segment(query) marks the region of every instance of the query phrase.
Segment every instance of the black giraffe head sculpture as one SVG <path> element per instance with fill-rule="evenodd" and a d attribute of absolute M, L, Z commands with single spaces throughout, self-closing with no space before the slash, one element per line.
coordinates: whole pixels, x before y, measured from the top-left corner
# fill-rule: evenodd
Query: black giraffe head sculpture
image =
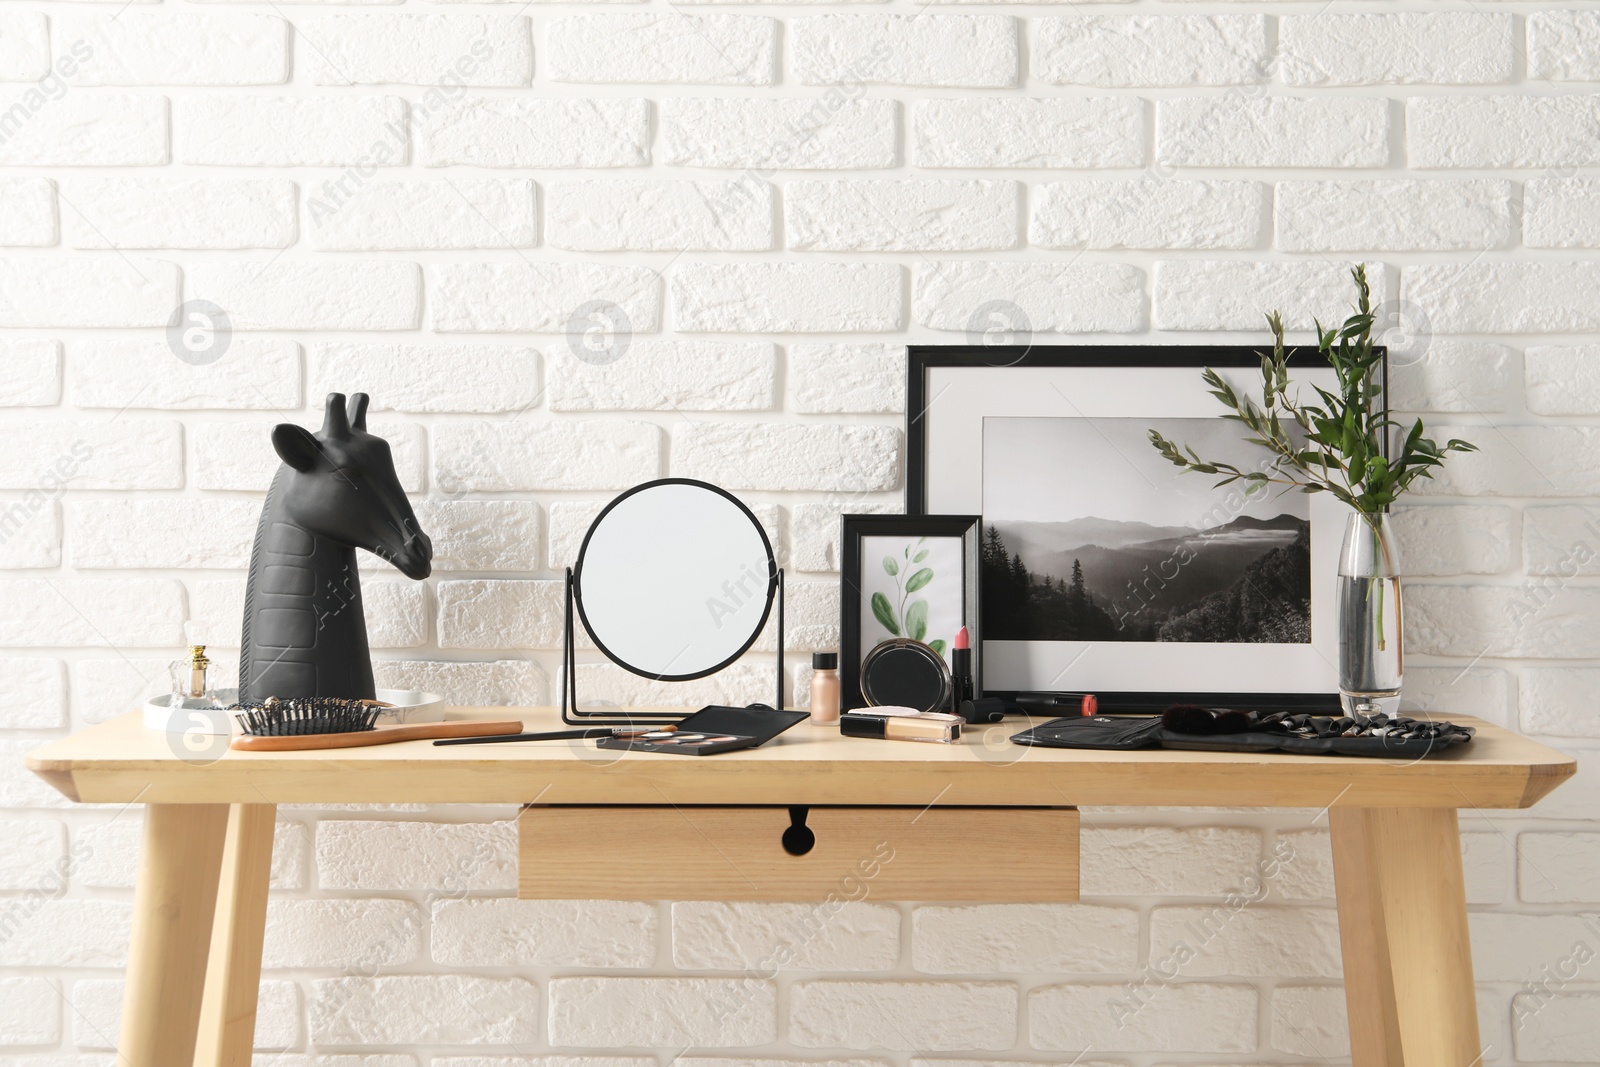
<path fill-rule="evenodd" d="M 272 481 L 255 537 L 246 592 L 239 679 L 241 701 L 310 696 L 373 698 L 375 691 L 355 554 L 360 547 L 386 560 L 410 578 L 421 580 L 431 573 L 432 550 L 399 483 L 387 441 L 366 432 L 367 394 L 352 394 L 348 408 L 343 394 L 327 396 L 324 425 L 315 434 L 293 423 L 278 424 L 272 432 L 273 446 L 283 462 Z"/>

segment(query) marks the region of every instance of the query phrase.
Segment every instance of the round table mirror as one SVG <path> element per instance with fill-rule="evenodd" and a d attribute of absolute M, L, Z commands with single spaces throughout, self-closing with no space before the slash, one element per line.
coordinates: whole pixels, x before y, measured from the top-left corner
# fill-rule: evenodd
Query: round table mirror
<path fill-rule="evenodd" d="M 665 682 L 701 678 L 728 666 L 751 646 L 767 621 L 778 582 L 778 570 L 769 539 L 757 519 L 742 502 L 718 487 L 687 479 L 664 479 L 635 487 L 613 500 L 592 524 L 581 547 L 573 575 L 573 595 L 585 627 L 601 651 L 615 663 L 636 674 Z"/>

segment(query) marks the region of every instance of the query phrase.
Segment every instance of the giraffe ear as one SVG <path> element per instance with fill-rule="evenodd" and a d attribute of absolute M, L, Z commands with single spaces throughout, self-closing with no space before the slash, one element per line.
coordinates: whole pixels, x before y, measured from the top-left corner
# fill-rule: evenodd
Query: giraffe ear
<path fill-rule="evenodd" d="M 367 431 L 366 418 L 369 399 L 368 393 L 358 392 L 351 395 L 349 399 L 348 409 L 351 425 L 354 430 Z"/>
<path fill-rule="evenodd" d="M 319 454 L 319 448 L 312 434 L 301 426 L 289 422 L 276 425 L 272 432 L 272 441 L 276 452 L 283 461 L 296 470 L 303 472 L 311 470 L 316 464 Z"/>

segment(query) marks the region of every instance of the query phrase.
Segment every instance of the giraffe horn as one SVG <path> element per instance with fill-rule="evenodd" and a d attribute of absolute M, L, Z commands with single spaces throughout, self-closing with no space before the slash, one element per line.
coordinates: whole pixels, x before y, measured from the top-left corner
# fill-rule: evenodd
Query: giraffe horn
<path fill-rule="evenodd" d="M 348 410 L 352 427 L 359 431 L 367 431 L 366 418 L 369 400 L 369 395 L 361 391 L 350 395 Z"/>
<path fill-rule="evenodd" d="M 340 393 L 329 393 L 326 400 L 324 424 L 321 431 L 323 436 L 334 439 L 348 437 L 350 433 L 350 426 L 346 415 L 345 396 Z"/>

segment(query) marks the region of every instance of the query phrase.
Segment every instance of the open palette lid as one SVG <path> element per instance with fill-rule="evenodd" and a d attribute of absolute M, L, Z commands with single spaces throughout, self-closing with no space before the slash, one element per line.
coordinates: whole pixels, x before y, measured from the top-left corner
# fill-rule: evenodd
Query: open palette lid
<path fill-rule="evenodd" d="M 766 705 L 756 704 L 745 708 L 710 705 L 682 719 L 678 724 L 678 731 L 683 733 L 696 732 L 711 734 L 727 734 L 756 738 L 754 747 L 770 740 L 808 717 L 809 712 L 776 710 Z"/>

